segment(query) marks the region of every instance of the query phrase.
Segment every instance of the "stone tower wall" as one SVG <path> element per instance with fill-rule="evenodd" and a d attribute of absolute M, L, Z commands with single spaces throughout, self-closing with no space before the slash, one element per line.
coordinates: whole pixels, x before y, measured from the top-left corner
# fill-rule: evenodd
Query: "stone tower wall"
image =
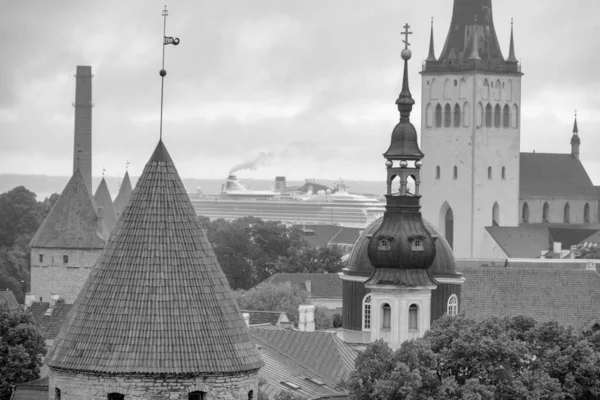
<path fill-rule="evenodd" d="M 207 393 L 207 400 L 244 400 L 249 399 L 249 392 L 252 391 L 252 399 L 258 399 L 258 381 L 257 372 L 216 376 L 181 376 L 173 377 L 146 375 L 117 375 L 113 376 L 99 374 L 79 373 L 57 370 L 51 368 L 49 374 L 49 400 L 54 400 L 55 389 L 59 389 L 61 394 L 61 400 L 106 400 L 109 393 L 118 393 L 124 395 L 126 400 L 187 400 L 189 392 L 200 391 Z"/>
<path fill-rule="evenodd" d="M 422 178 L 422 200 L 424 218 L 436 223 L 441 232 L 445 234 L 445 213 L 449 206 L 454 214 L 453 250 L 457 258 L 479 257 L 485 226 L 492 226 L 493 204 L 498 203 L 499 225 L 504 226 L 519 226 L 519 212 L 521 76 L 516 74 L 497 74 L 472 71 L 457 73 L 422 73 L 422 139 L 421 148 L 425 155 Z M 500 107 L 499 126 L 495 114 L 498 105 Z M 507 121 L 504 115 L 505 105 L 509 111 Z M 447 105 L 451 108 L 450 117 L 446 116 Z M 486 112 L 488 103 L 492 109 L 491 115 Z M 454 167 L 457 167 L 458 175 L 454 177 Z M 441 114 L 436 111 L 438 104 L 441 108 Z M 488 170 L 491 166 L 491 177 L 488 177 Z M 437 167 L 441 169 L 437 178 Z"/>
<path fill-rule="evenodd" d="M 92 268 L 99 257 L 102 250 L 98 249 L 85 250 L 79 249 L 58 249 L 32 248 L 31 253 L 31 286 L 30 291 L 35 297 L 35 301 L 40 301 L 49 302 L 51 293 L 57 294 L 64 299 L 66 304 L 72 304 L 79 293 L 89 274 Z M 68 256 L 68 262 L 64 263 L 64 255 Z M 42 255 L 42 261 L 40 261 L 40 255 Z"/>

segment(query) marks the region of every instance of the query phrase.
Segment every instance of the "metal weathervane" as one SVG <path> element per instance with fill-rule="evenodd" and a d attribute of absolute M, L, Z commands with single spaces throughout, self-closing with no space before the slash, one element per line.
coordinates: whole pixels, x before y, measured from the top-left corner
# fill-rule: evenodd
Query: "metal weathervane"
<path fill-rule="evenodd" d="M 162 67 L 160 71 L 161 81 L 161 99 L 160 122 L 160 139 L 162 140 L 163 111 L 164 89 L 164 79 L 167 74 L 164 68 L 165 62 L 165 46 L 169 44 L 178 45 L 180 42 L 179 38 L 169 37 L 166 36 L 166 23 L 168 12 L 166 5 L 161 15 L 164 17 L 163 38 L 162 63 Z"/>

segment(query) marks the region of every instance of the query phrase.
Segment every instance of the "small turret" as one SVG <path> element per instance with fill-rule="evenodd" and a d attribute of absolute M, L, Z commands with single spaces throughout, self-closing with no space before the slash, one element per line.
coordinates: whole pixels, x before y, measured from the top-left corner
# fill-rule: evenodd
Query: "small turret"
<path fill-rule="evenodd" d="M 573 131 L 573 135 L 570 142 L 571 146 L 571 152 L 572 156 L 578 159 L 579 159 L 580 151 L 580 147 L 581 141 L 578 132 L 577 113 L 575 113 L 575 117 Z"/>

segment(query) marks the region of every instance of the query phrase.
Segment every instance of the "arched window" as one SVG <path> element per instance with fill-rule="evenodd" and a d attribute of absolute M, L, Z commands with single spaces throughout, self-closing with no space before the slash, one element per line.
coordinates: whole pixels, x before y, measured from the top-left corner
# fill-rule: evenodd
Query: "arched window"
<path fill-rule="evenodd" d="M 491 127 L 492 125 L 492 106 L 489 104 L 487 104 L 485 111 L 485 123 L 486 127 Z"/>
<path fill-rule="evenodd" d="M 117 393 L 111 393 L 107 395 L 108 400 L 124 400 L 125 398 L 125 396 L 121 394 Z"/>
<path fill-rule="evenodd" d="M 494 112 L 494 125 L 496 128 L 500 128 L 501 127 L 501 123 L 502 115 L 501 116 L 502 110 L 499 104 L 498 103 L 495 107 Z"/>
<path fill-rule="evenodd" d="M 448 104 L 446 104 L 444 111 L 444 126 L 447 127 L 451 127 L 452 115 L 452 110 L 450 105 Z"/>
<path fill-rule="evenodd" d="M 363 330 L 370 330 L 371 326 L 371 296 L 372 295 L 368 294 L 364 297 L 363 302 Z"/>
<path fill-rule="evenodd" d="M 453 179 L 457 180 L 458 178 L 458 167 L 456 166 L 454 166 L 453 171 Z"/>
<path fill-rule="evenodd" d="M 496 203 L 494 203 L 492 211 L 492 225 L 495 226 L 500 226 L 499 215 L 499 205 L 496 201 Z"/>
<path fill-rule="evenodd" d="M 442 125 L 442 106 L 439 104 L 438 103 L 435 109 L 435 126 L 437 127 L 441 127 Z"/>
<path fill-rule="evenodd" d="M 460 127 L 461 125 L 461 109 L 459 105 L 457 103 L 454 108 L 454 127 Z"/>
<path fill-rule="evenodd" d="M 589 203 L 586 203 L 584 207 L 584 223 L 590 223 L 590 208 Z"/>
<path fill-rule="evenodd" d="M 510 126 L 510 107 L 507 105 L 505 105 L 503 111 L 503 127 L 505 128 L 509 128 Z"/>
<path fill-rule="evenodd" d="M 206 393 L 201 391 L 195 391 L 188 394 L 188 400 L 205 400 L 206 398 Z"/>
<path fill-rule="evenodd" d="M 513 105 L 512 118 L 512 127 L 514 128 L 518 128 L 519 126 L 519 109 L 517 105 L 515 104 Z"/>
<path fill-rule="evenodd" d="M 543 204 L 542 222 L 547 223 L 549 222 L 549 206 L 547 202 Z"/>
<path fill-rule="evenodd" d="M 409 329 L 413 330 L 417 330 L 419 329 L 418 322 L 418 312 L 419 308 L 416 304 L 412 304 L 409 308 Z"/>
<path fill-rule="evenodd" d="M 451 248 L 453 249 L 453 228 L 454 224 L 453 212 L 451 208 L 448 208 L 448 209 L 445 216 L 445 227 L 444 231 L 445 233 L 445 237 Z"/>
<path fill-rule="evenodd" d="M 484 100 L 488 100 L 489 98 L 490 90 L 489 83 L 487 79 L 485 79 L 483 85 L 484 86 L 483 91 L 483 98 Z"/>
<path fill-rule="evenodd" d="M 502 167 L 501 172 L 501 179 L 505 180 L 506 178 L 506 168 L 504 167 Z"/>
<path fill-rule="evenodd" d="M 59 388 L 55 388 L 55 400 L 61 400 L 61 390 Z"/>
<path fill-rule="evenodd" d="M 429 129 L 430 128 L 433 126 L 433 108 L 432 104 L 428 104 L 426 108 L 426 125 Z"/>
<path fill-rule="evenodd" d="M 469 125 L 469 119 L 471 118 L 470 113 L 470 107 L 468 103 L 466 101 L 463 105 L 462 110 L 463 114 L 462 118 L 463 126 L 468 127 Z"/>
<path fill-rule="evenodd" d="M 490 167 L 492 166 L 488 167 L 488 180 L 491 180 L 492 178 L 492 167 Z"/>
<path fill-rule="evenodd" d="M 522 210 L 522 216 L 521 218 L 523 223 L 529 223 L 529 207 L 527 202 L 526 201 L 523 205 Z"/>
<path fill-rule="evenodd" d="M 391 329 L 391 308 L 389 304 L 385 303 L 382 307 L 382 324 L 381 328 L 384 329 Z"/>
<path fill-rule="evenodd" d="M 563 217 L 564 223 L 570 223 L 570 207 L 569 203 L 567 203 L 564 208 L 564 215 Z"/>
<path fill-rule="evenodd" d="M 254 400 L 254 394 L 253 390 L 250 390 L 248 393 L 248 400 Z"/>
<path fill-rule="evenodd" d="M 449 297 L 447 304 L 447 314 L 451 316 L 454 316 L 458 314 L 458 299 L 455 293 Z"/>
<path fill-rule="evenodd" d="M 440 179 L 441 177 L 441 170 L 440 166 L 436 166 L 436 179 Z"/>

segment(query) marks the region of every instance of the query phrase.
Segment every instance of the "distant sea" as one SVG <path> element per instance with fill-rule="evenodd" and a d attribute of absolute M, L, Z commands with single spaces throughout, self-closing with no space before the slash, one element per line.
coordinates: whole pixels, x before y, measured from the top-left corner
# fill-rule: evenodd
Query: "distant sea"
<path fill-rule="evenodd" d="M 37 200 L 42 201 L 53 193 L 61 193 L 70 177 L 63 176 L 30 175 L 8 174 L 0 174 L 0 194 L 19 186 L 24 186 L 29 190 L 37 194 Z M 206 194 L 219 194 L 226 179 L 182 178 L 188 193 L 195 193 L 200 189 Z M 384 194 L 386 189 L 385 181 L 378 182 L 374 181 L 366 181 L 344 180 L 349 192 L 353 193 L 374 195 L 378 196 Z M 274 180 L 244 179 L 240 174 L 239 180 L 253 190 L 270 190 L 274 185 Z M 107 176 L 106 180 L 111 194 L 114 200 L 118 192 L 122 178 Z M 324 179 L 322 180 L 316 179 L 317 182 L 332 188 L 337 181 Z M 286 186 L 295 186 L 304 184 L 304 180 L 288 180 Z M 93 186 L 95 190 L 101 181 L 101 177 L 93 177 Z M 131 177 L 132 185 L 137 182 L 138 177 Z"/>

